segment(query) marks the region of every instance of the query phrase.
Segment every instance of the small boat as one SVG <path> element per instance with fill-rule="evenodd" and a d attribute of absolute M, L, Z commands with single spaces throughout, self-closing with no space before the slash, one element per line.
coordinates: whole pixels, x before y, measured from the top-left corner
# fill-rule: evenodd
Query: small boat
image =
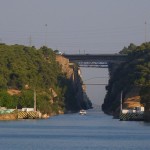
<path fill-rule="evenodd" d="M 83 110 L 80 110 L 79 114 L 82 115 L 86 115 L 87 114 L 85 110 L 81 109 Z"/>

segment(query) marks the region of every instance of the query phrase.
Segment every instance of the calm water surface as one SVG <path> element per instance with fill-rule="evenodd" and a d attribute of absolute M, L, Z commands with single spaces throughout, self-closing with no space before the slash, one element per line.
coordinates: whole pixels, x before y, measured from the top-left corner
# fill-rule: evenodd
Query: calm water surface
<path fill-rule="evenodd" d="M 89 110 L 87 116 L 81 116 L 78 114 L 71 114 L 56 116 L 49 119 L 43 120 L 33 120 L 11 121 L 0 121 L 0 150 L 148 150 L 150 147 L 150 124 L 142 122 L 126 122 L 122 121 L 122 122 L 112 118 L 111 116 L 104 115 L 102 112 L 94 110 Z"/>

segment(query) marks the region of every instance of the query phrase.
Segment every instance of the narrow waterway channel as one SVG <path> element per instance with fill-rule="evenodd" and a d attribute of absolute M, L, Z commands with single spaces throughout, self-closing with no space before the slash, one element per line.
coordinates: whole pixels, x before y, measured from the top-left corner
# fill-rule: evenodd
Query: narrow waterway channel
<path fill-rule="evenodd" d="M 145 150 L 149 149 L 150 145 L 149 138 L 150 140 L 150 124 L 142 122 L 124 122 L 114 119 L 110 116 L 105 115 L 99 110 L 94 109 L 87 111 L 87 115 L 82 116 L 77 113 L 75 114 L 70 114 L 55 116 L 45 120 L 31 120 L 9 121 L 0 121 L 0 150 Z"/>
<path fill-rule="evenodd" d="M 29 120 L 7 121 L 0 121 L 0 150 L 148 150 L 150 146 L 150 141 L 149 143 L 150 135 L 150 123 L 130 121 L 120 121 L 116 119 L 112 119 L 112 116 L 105 115 L 101 110 L 101 105 L 103 101 L 106 91 L 105 90 L 105 86 L 101 87 L 97 86 L 92 87 L 87 87 L 87 91 L 92 103 L 96 104 L 97 108 L 92 109 L 87 111 L 87 115 L 82 116 L 77 113 L 73 114 L 69 114 L 56 116 L 43 120 Z M 101 73 L 98 72 L 94 74 L 93 69 L 91 73 L 86 74 L 87 70 L 83 70 L 84 79 L 90 78 L 94 76 L 96 77 L 100 76 L 101 77 L 108 74 L 107 70 L 101 70 Z M 101 79 L 105 82 L 105 79 Z M 96 81 L 97 83 L 100 81 Z"/>

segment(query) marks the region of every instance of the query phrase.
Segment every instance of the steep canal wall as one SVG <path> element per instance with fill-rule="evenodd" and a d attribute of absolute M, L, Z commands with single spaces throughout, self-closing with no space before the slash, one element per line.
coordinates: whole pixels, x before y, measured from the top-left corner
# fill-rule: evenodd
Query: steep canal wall
<path fill-rule="evenodd" d="M 108 84 L 106 87 L 107 92 L 105 97 L 104 102 L 102 106 L 102 110 L 107 114 L 113 115 L 116 118 L 118 118 L 120 113 L 121 105 L 121 100 L 122 102 L 122 109 L 131 109 L 131 110 L 137 107 L 144 106 L 141 104 L 140 87 L 135 85 L 130 85 L 130 81 L 123 79 L 127 77 L 127 72 L 124 72 L 124 74 L 120 73 L 121 71 L 123 72 L 120 64 L 116 64 L 114 63 L 109 65 L 109 71 L 110 79 Z"/>
<path fill-rule="evenodd" d="M 141 112 L 144 113 L 144 118 L 146 121 L 150 121 L 150 90 L 150 44 L 149 42 L 147 43 L 143 43 L 139 46 L 137 46 L 131 43 L 128 47 L 124 47 L 122 51 L 120 51 L 120 54 L 127 54 L 128 58 L 127 61 L 119 64 L 113 63 L 109 64 L 110 79 L 109 82 L 108 86 L 106 86 L 107 93 L 105 97 L 104 102 L 102 106 L 103 111 L 108 114 L 115 115 L 113 116 L 118 117 L 120 112 L 122 112 L 122 110 L 126 110 L 128 112 L 132 111 L 133 112 L 137 110 L 140 111 L 136 108 L 142 108 Z"/>
<path fill-rule="evenodd" d="M 0 63 L 1 65 L 0 70 L 1 74 L 0 91 L 0 119 L 9 119 L 7 118 L 14 119 L 10 112 L 8 115 L 5 111 L 1 113 L 1 108 L 4 108 L 6 111 L 10 109 L 25 111 L 22 109 L 26 109 L 31 108 L 34 112 L 38 111 L 41 113 L 41 117 L 47 118 L 47 117 L 68 112 L 76 112 L 83 108 L 84 109 L 91 108 L 91 103 L 86 94 L 86 88 L 82 84 L 82 78 L 80 70 L 76 64 L 70 63 L 68 59 L 64 58 L 62 55 L 58 55 L 51 49 L 44 46 L 37 50 L 33 45 L 33 47 L 29 47 L 21 45 L 12 45 L 0 44 L 0 52 L 1 56 Z M 24 118 L 30 118 L 29 114 L 28 117 Z"/>
<path fill-rule="evenodd" d="M 66 74 L 67 78 L 71 81 L 74 93 L 75 93 L 75 96 L 78 109 L 88 109 L 92 107 L 92 104 L 88 97 L 86 93 L 86 86 L 81 83 L 83 83 L 82 78 L 81 71 L 79 67 L 76 65 L 78 64 L 70 63 L 69 60 L 60 55 L 58 55 L 57 54 L 56 59 L 59 63 L 61 65 L 62 71 L 62 72 Z M 71 103 L 71 100 L 70 101 Z"/>
<path fill-rule="evenodd" d="M 28 119 L 43 118 L 47 118 L 50 116 L 57 115 L 55 114 L 60 114 L 77 111 L 81 109 L 88 109 L 92 107 L 92 103 L 91 102 L 86 94 L 86 89 L 85 85 L 82 84 L 82 78 L 80 68 L 75 64 L 69 62 L 69 60 L 60 55 L 56 55 L 56 61 L 60 64 L 62 72 L 63 73 L 64 73 L 67 78 L 68 81 L 71 82 L 71 88 L 69 84 L 68 86 L 72 89 L 70 90 L 72 93 L 72 97 L 70 97 L 69 101 L 65 103 L 66 107 L 65 105 L 66 109 L 64 113 L 61 108 L 59 109 L 57 113 L 53 112 L 50 114 L 45 113 L 41 113 L 32 111 L 33 112 L 29 112 L 22 110 L 15 110 L 14 112 L 10 113 L 1 113 L 0 116 L 0 120 L 9 120 L 24 119 Z M 10 89 L 7 91 L 9 94 L 10 95 L 20 95 L 22 91 L 18 90 Z M 54 97 L 57 96 L 58 93 L 53 89 L 51 89 L 54 96 Z M 52 103 L 52 99 L 49 104 L 50 105 L 54 103 L 56 102 L 54 100 Z M 5 107 L 5 111 L 8 111 L 7 107 L 6 109 Z M 36 114 L 38 113 L 38 115 Z"/>

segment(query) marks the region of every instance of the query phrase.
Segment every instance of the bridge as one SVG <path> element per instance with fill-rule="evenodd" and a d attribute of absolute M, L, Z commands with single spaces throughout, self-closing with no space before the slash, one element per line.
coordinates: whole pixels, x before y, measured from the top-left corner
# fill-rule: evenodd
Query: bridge
<path fill-rule="evenodd" d="M 76 63 L 81 67 L 88 67 L 103 68 L 108 68 L 108 65 L 111 63 L 121 63 L 127 61 L 127 55 L 123 54 L 63 54 L 64 57 L 68 58 L 70 62 L 72 62 Z"/>

